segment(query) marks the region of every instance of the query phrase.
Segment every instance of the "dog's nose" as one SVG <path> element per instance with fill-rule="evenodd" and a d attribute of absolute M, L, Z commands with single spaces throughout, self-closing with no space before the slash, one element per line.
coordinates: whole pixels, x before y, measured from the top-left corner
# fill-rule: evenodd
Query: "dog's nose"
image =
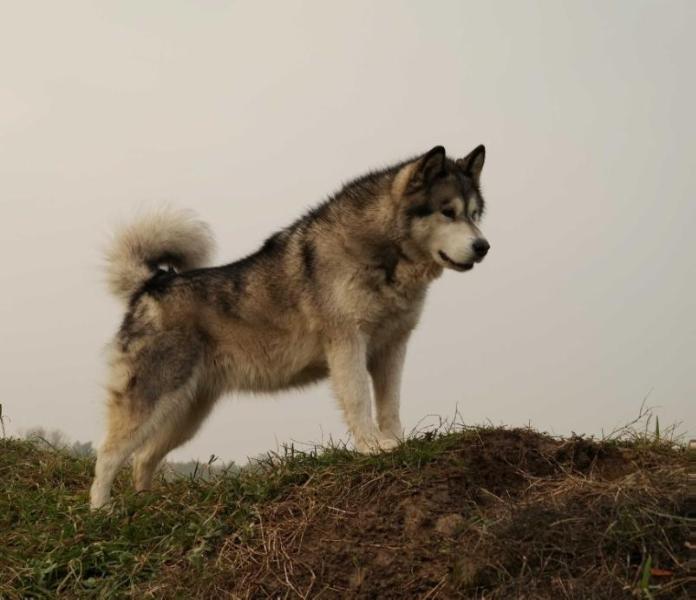
<path fill-rule="evenodd" d="M 486 239 L 482 238 L 477 238 L 473 243 L 473 249 L 475 253 L 478 257 L 484 257 L 490 249 L 490 244 Z"/>

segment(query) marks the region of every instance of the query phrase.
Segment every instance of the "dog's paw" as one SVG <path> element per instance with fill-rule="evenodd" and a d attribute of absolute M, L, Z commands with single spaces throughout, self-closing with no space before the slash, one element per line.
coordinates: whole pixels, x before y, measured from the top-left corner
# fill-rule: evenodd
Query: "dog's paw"
<path fill-rule="evenodd" d="M 399 440 L 393 437 L 384 436 L 383 434 L 373 434 L 371 435 L 364 435 L 356 439 L 355 446 L 359 453 L 366 454 L 377 454 L 381 452 L 387 452 L 396 448 L 399 444 Z"/>
<path fill-rule="evenodd" d="M 110 495 L 109 491 L 100 486 L 98 482 L 94 482 L 90 490 L 90 511 L 94 512 L 103 509 L 110 507 Z"/>
<path fill-rule="evenodd" d="M 107 511 L 112 507 L 109 501 L 91 500 L 89 506 L 90 512 Z"/>
<path fill-rule="evenodd" d="M 400 444 L 399 440 L 393 437 L 387 437 L 378 439 L 379 447 L 380 451 L 388 452 L 395 449 Z"/>

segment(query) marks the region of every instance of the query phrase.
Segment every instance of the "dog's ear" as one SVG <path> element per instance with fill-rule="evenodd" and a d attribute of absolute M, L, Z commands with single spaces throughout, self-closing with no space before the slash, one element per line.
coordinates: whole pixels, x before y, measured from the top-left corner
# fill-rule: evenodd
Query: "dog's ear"
<path fill-rule="evenodd" d="M 479 182 L 480 176 L 485 160 L 485 149 L 484 145 L 479 145 L 465 157 L 457 160 L 456 164 L 477 183 Z"/>
<path fill-rule="evenodd" d="M 444 146 L 436 146 L 416 160 L 416 166 L 411 176 L 409 187 L 413 190 L 424 186 L 428 186 L 432 181 L 445 172 L 445 165 L 446 155 Z"/>

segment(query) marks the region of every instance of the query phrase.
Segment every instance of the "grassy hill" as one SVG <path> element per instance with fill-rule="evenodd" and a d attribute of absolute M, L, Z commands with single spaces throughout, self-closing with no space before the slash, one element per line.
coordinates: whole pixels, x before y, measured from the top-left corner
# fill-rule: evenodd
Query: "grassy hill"
<path fill-rule="evenodd" d="M 114 508 L 91 515 L 86 504 L 93 461 L 13 439 L 0 439 L 0 598 L 50 597 L 315 598 L 574 598 L 687 597 L 687 540 L 694 515 L 687 512 L 686 449 L 647 435 L 600 441 L 577 437 L 558 439 L 526 429 L 464 428 L 419 436 L 391 453 L 367 458 L 338 447 L 303 454 L 289 449 L 281 456 L 269 456 L 254 467 L 204 480 L 192 477 L 160 482 L 155 493 L 134 494 L 123 471 L 115 489 Z"/>

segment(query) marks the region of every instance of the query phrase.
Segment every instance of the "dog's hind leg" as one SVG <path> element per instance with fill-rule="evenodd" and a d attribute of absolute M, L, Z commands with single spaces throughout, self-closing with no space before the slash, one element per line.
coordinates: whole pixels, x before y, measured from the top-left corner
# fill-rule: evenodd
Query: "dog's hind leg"
<path fill-rule="evenodd" d="M 94 480 L 90 490 L 90 505 L 92 509 L 100 508 L 109 502 L 110 496 L 110 490 L 118 470 L 138 445 L 143 442 L 145 423 L 148 417 L 133 409 L 129 398 L 112 392 L 108 402 L 108 413 L 107 434 L 104 441 L 98 449 Z"/>
<path fill-rule="evenodd" d="M 156 406 L 143 415 L 141 411 L 133 410 L 132 403 L 115 402 L 116 398 L 112 398 L 110 403 L 107 435 L 105 440 L 98 450 L 94 481 L 90 493 L 90 503 L 92 510 L 104 506 L 110 500 L 110 490 L 118 470 L 131 455 L 142 447 L 151 447 L 164 440 L 171 441 L 175 425 L 182 422 L 190 412 L 193 401 L 193 391 L 189 385 L 162 396 L 157 402 Z M 154 457 L 145 461 L 143 479 Z M 153 471 L 160 459 L 152 466 Z"/>
<path fill-rule="evenodd" d="M 133 460 L 133 478 L 134 486 L 137 491 L 150 490 L 153 477 L 158 466 L 167 453 L 190 439 L 197 431 L 202 423 L 208 415 L 218 397 L 217 391 L 210 389 L 200 389 L 195 393 L 192 403 L 166 416 L 151 435 L 135 453 Z"/>
<path fill-rule="evenodd" d="M 157 434 L 172 423 L 181 422 L 189 413 L 195 401 L 198 379 L 198 369 L 192 368 L 187 380 L 152 401 L 142 402 L 136 392 L 120 394 L 112 390 L 108 405 L 108 419 L 106 439 L 98 450 L 95 471 L 95 476 L 90 492 L 90 504 L 93 510 L 104 506 L 110 500 L 110 490 L 118 470 L 121 466 L 133 453 L 153 439 L 157 439 Z"/>
<path fill-rule="evenodd" d="M 90 495 L 92 508 L 99 508 L 108 502 L 112 484 L 118 470 L 131 454 L 160 434 L 163 439 L 172 440 L 172 423 L 184 422 L 195 402 L 202 371 L 204 344 L 203 338 L 195 330 L 177 329 L 135 338 L 129 348 L 115 347 L 111 358 L 110 395 L 108 406 L 108 422 L 106 439 L 98 451 L 95 476 Z"/>

